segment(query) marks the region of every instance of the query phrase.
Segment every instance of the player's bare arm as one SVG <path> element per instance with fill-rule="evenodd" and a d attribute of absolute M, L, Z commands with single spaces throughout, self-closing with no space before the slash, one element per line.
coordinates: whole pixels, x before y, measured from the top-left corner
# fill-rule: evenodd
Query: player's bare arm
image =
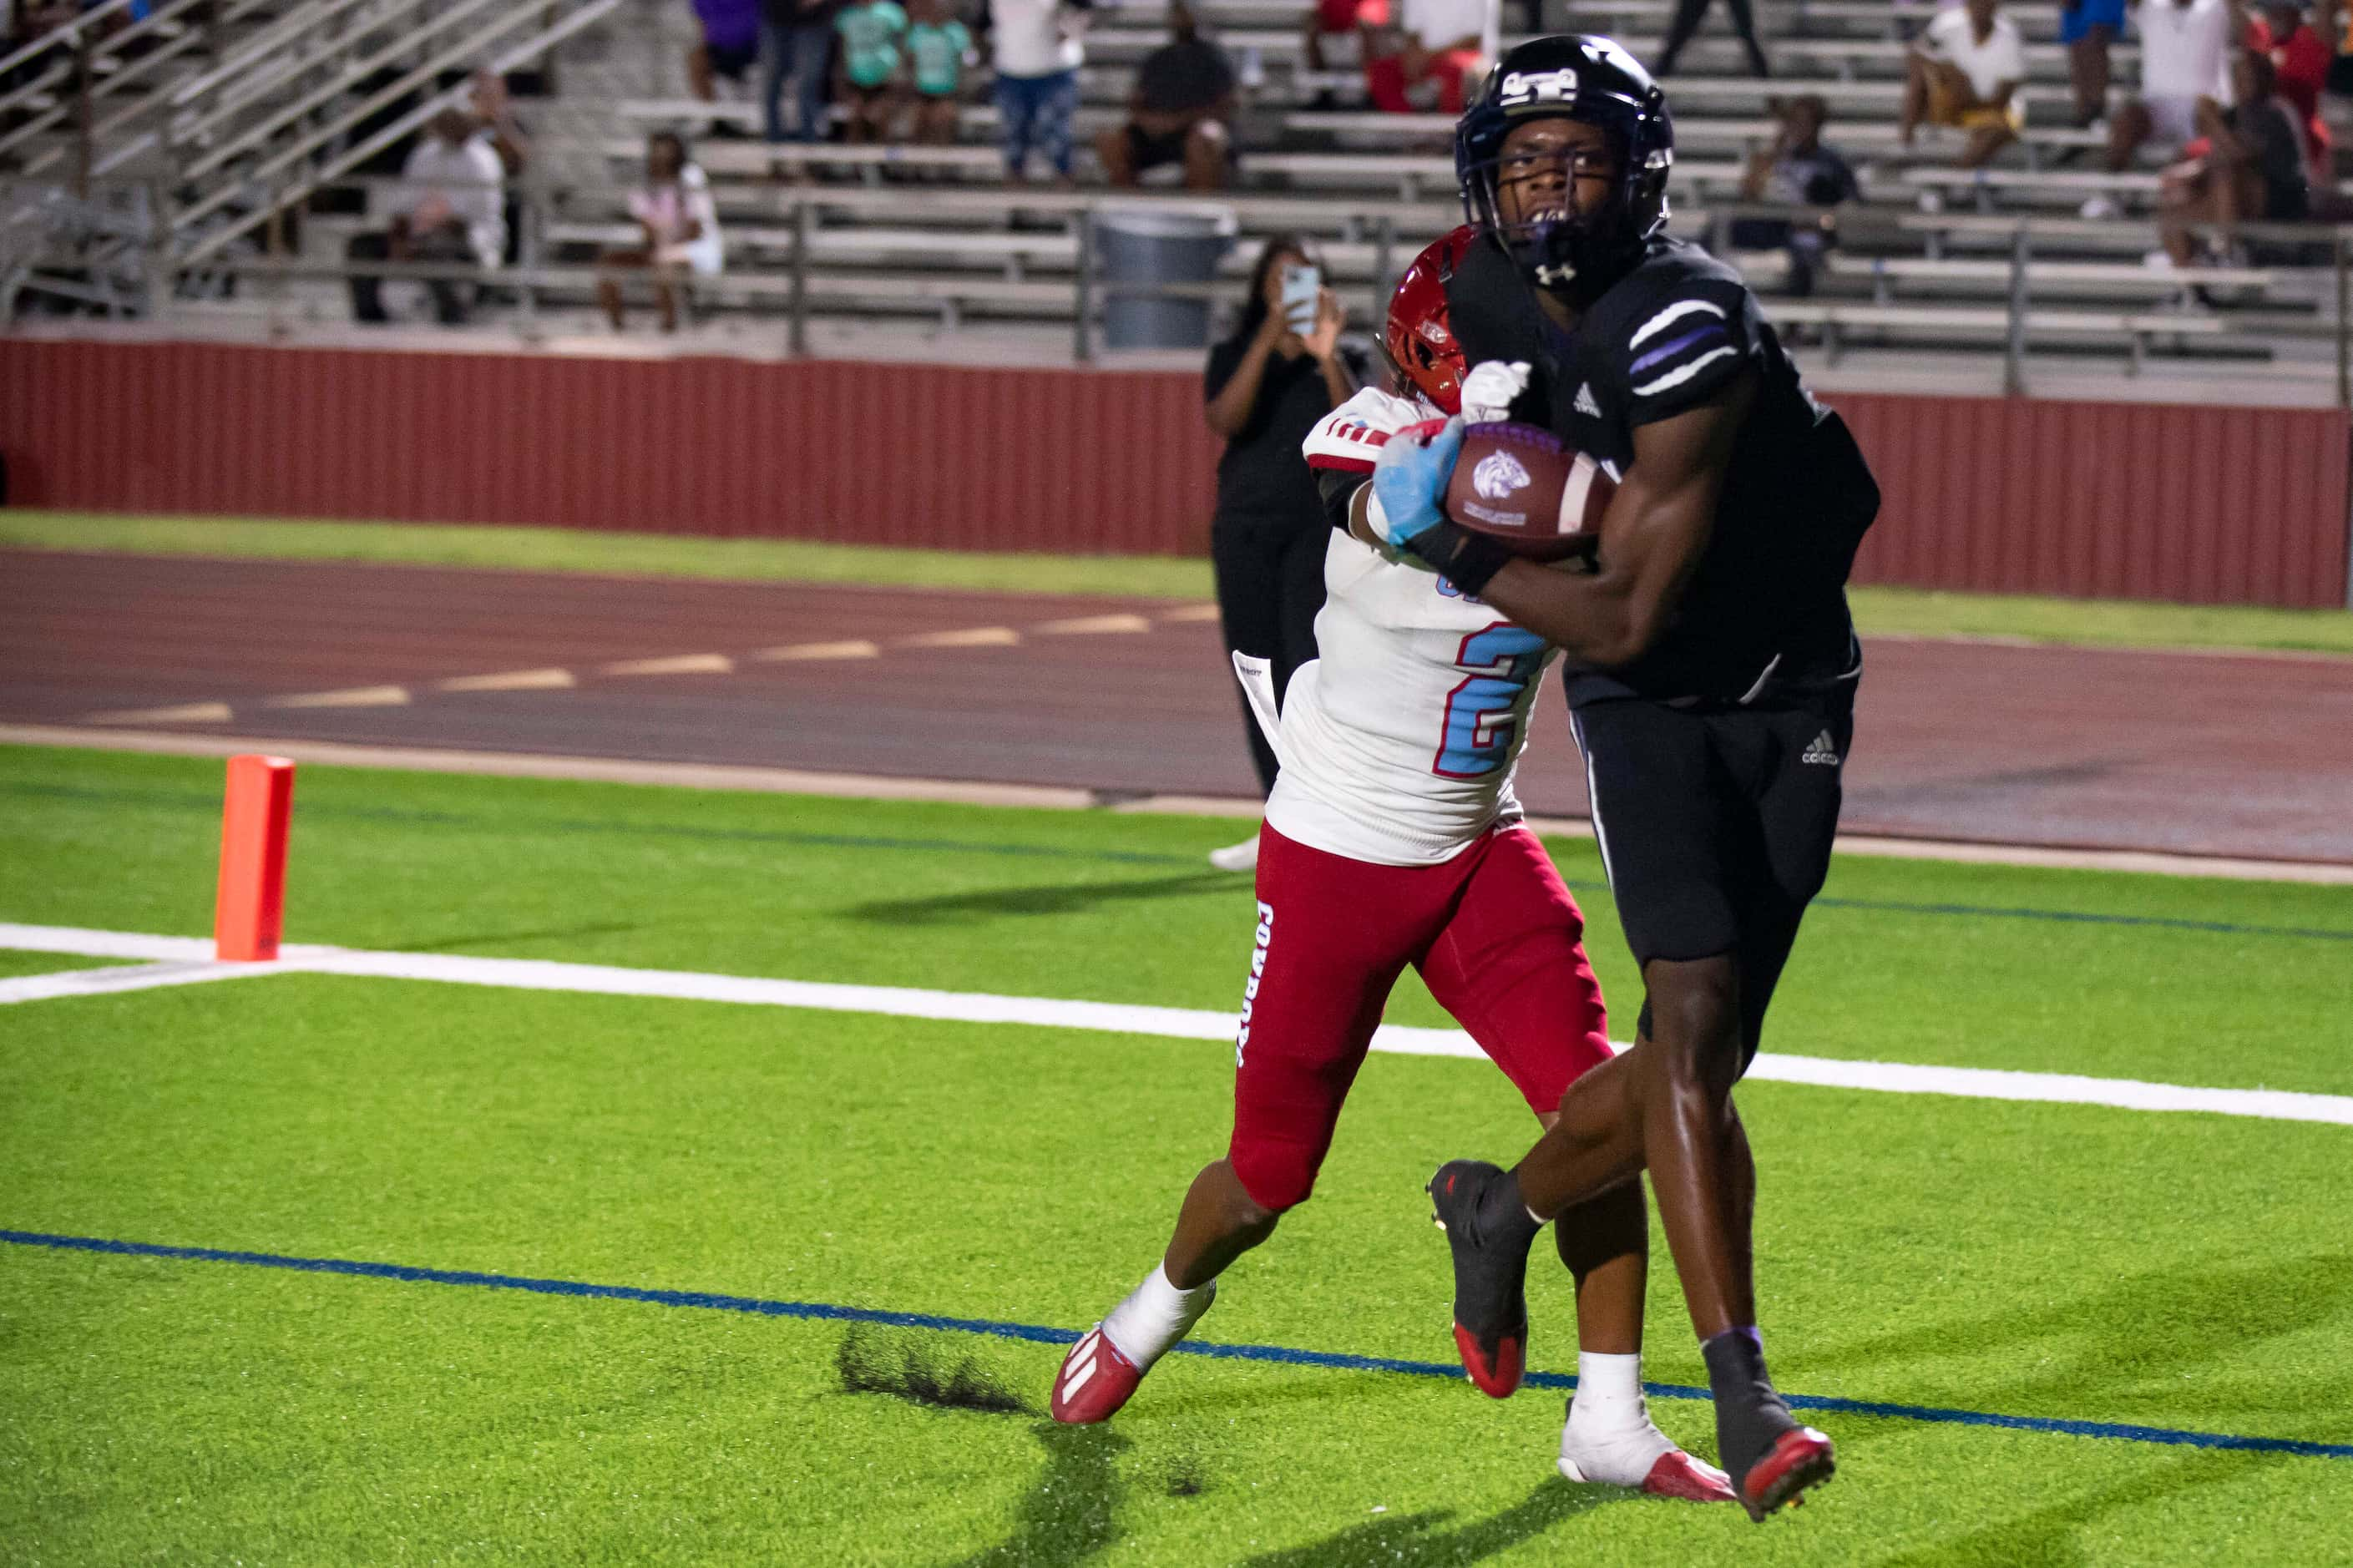
<path fill-rule="evenodd" d="M 1525 561 L 1512 561 L 1488 581 L 1480 596 L 1519 625 L 1539 634 L 1581 663 L 1606 668 L 1629 664 L 1649 650 L 1663 628 L 1710 540 L 1731 449 L 1756 395 L 1752 374 L 1731 383 L 1718 399 L 1635 430 L 1635 461 L 1605 515 L 1598 572 L 1573 576 Z"/>

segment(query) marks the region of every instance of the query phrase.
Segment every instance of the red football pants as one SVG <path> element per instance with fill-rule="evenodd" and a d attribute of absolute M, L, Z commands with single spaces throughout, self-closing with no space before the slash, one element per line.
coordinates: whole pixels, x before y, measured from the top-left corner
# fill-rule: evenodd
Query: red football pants
<path fill-rule="evenodd" d="M 1522 826 L 1492 831 L 1439 866 L 1384 867 L 1313 849 L 1262 826 L 1257 875 L 1258 937 L 1240 1028 L 1230 1164 L 1254 1203 L 1279 1213 L 1305 1200 L 1330 1144 L 1338 1114 L 1396 982 L 1408 963 L 1539 1113 L 1554 1111 L 1570 1082 L 1610 1056 L 1602 997 L 1582 945 L 1582 915 L 1535 835 Z"/>

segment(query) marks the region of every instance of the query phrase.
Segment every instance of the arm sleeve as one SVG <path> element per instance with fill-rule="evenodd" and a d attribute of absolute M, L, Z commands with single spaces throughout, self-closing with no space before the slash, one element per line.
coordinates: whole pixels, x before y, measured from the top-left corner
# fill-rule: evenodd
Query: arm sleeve
<path fill-rule="evenodd" d="M 1620 358 L 1630 424 L 1637 426 L 1668 418 L 1712 399 L 1754 363 L 1761 350 L 1761 332 L 1754 299 L 1744 286 L 1726 279 L 1695 279 L 1653 297 L 1628 319 Z"/>
<path fill-rule="evenodd" d="M 1349 532 L 1351 505 L 1356 490 L 1370 480 L 1369 473 L 1334 468 L 1318 468 L 1314 474 L 1326 519 L 1332 527 L 1344 533 Z"/>

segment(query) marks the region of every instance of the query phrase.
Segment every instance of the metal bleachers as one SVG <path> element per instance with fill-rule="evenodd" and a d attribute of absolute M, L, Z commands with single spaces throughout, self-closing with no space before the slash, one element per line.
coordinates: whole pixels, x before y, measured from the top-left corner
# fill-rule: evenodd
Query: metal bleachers
<path fill-rule="evenodd" d="M 919 326 L 935 341 L 1006 327 L 1057 334 L 1082 353 L 1103 291 L 1091 262 L 1092 226 L 1107 202 L 1180 202 L 1164 170 L 1141 194 L 1103 191 L 1088 143 L 1122 121 L 1137 64 L 1166 37 L 1165 4 L 1098 5 L 1082 75 L 1079 189 L 1007 185 L 986 83 L 976 84 L 951 146 L 767 145 L 754 102 L 691 100 L 680 65 L 694 26 L 684 0 L 575 0 L 551 6 L 416 0 L 414 29 L 340 34 L 337 18 L 402 0 L 219 0 L 244 20 L 238 37 L 188 46 L 164 112 L 130 115 L 107 150 L 124 168 L 167 153 L 182 184 L 155 215 L 181 280 L 171 307 L 184 321 L 322 325 L 342 321 L 342 248 L 367 217 L 318 209 L 329 191 L 378 188 L 361 165 L 449 100 L 448 76 L 469 66 L 552 62 L 545 95 L 520 104 L 533 142 L 530 168 L 510 185 L 522 242 L 476 318 L 490 331 L 591 333 L 596 257 L 635 237 L 626 205 L 651 130 L 683 129 L 712 183 L 729 247 L 726 276 L 692 286 L 694 333 L 805 344 L 813 323 L 881 319 Z M 1751 79 L 1718 11 L 1671 80 L 1680 150 L 1672 184 L 1678 230 L 1707 239 L 1745 268 L 1790 336 L 1824 363 L 1890 365 L 1926 376 L 1964 363 L 1998 365 L 2014 385 L 2035 360 L 2151 376 L 2221 365 L 2326 396 L 2353 394 L 2344 300 L 2353 237 L 2330 231 L 2249 236 L 2253 255 L 2194 270 L 2155 264 L 2157 166 L 2102 171 L 2102 132 L 2073 127 L 2055 0 L 2016 0 L 2007 7 L 2030 38 L 2022 137 L 1986 171 L 1955 169 L 1956 137 L 1926 131 L 1909 146 L 1896 133 L 1907 37 L 1934 13 L 1929 0 L 1762 0 L 1758 7 L 1775 77 Z M 1355 71 L 1309 72 L 1302 57 L 1302 0 L 1204 0 L 1195 13 L 1235 58 L 1245 87 L 1232 185 L 1214 198 L 1240 232 L 1215 293 L 1229 301 L 1261 238 L 1287 231 L 1315 237 L 1359 327 L 1370 325 L 1388 280 L 1421 243 L 1459 219 L 1447 116 L 1368 111 Z M 1838 242 L 1801 296 L 1781 251 L 1732 248 L 1737 219 L 1794 216 L 1743 204 L 1743 174 L 1775 134 L 1774 105 L 1797 92 L 1820 95 L 1833 113 L 1827 137 L 1856 164 L 1865 200 L 1837 214 Z M 1672 0 L 1541 0 L 1542 26 L 1612 31 L 1641 56 L 1655 55 Z M 2120 93 L 2137 78 L 2137 49 L 2127 42 L 2112 58 Z M 19 104 L 17 124 L 54 108 L 55 81 Z M 58 153 L 53 125 L 23 140 L 22 153 Z M 2091 195 L 2110 198 L 2120 217 L 2076 216 Z M 1507 27 L 1530 25 L 1525 0 L 1502 0 Z"/>

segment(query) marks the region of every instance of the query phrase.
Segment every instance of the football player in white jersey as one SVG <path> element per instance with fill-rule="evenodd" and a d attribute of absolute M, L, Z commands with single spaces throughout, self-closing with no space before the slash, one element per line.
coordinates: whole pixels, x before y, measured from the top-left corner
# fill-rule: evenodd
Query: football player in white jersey
<path fill-rule="evenodd" d="M 1392 433 L 1472 405 L 1501 408 L 1520 387 L 1512 367 L 1492 365 L 1466 379 L 1447 323 L 1444 281 L 1472 232 L 1465 228 L 1429 247 L 1403 277 L 1392 300 L 1387 341 L 1409 396 L 1368 389 L 1324 418 L 1304 445 L 1335 510 L 1315 659 L 1295 673 L 1277 720 L 1270 685 L 1257 684 L 1252 700 L 1282 763 L 1261 835 L 1256 941 L 1239 1030 L 1234 1123 L 1228 1152 L 1195 1177 L 1162 1263 L 1074 1346 L 1057 1373 L 1050 1409 L 1058 1422 L 1108 1419 L 1209 1307 L 1224 1268 L 1272 1233 L 1282 1214 L 1307 1198 L 1392 986 L 1409 963 L 1549 1126 L 1568 1084 L 1610 1057 L 1602 999 L 1582 946 L 1582 916 L 1534 833 L 1525 827 L 1510 783 L 1538 683 L 1556 650 L 1427 570 L 1384 553 L 1351 504 Z M 1558 1458 L 1566 1477 L 1697 1500 L 1733 1500 L 1725 1475 L 1686 1455 L 1650 1420 L 1640 1377 L 1648 1220 L 1639 1180 L 1600 1194 L 1554 1232 L 1575 1281 L 1581 1355 Z M 1525 1329 L 1493 1353 L 1456 1335 L 1475 1384 L 1498 1399 L 1518 1387 L 1525 1362 Z"/>

